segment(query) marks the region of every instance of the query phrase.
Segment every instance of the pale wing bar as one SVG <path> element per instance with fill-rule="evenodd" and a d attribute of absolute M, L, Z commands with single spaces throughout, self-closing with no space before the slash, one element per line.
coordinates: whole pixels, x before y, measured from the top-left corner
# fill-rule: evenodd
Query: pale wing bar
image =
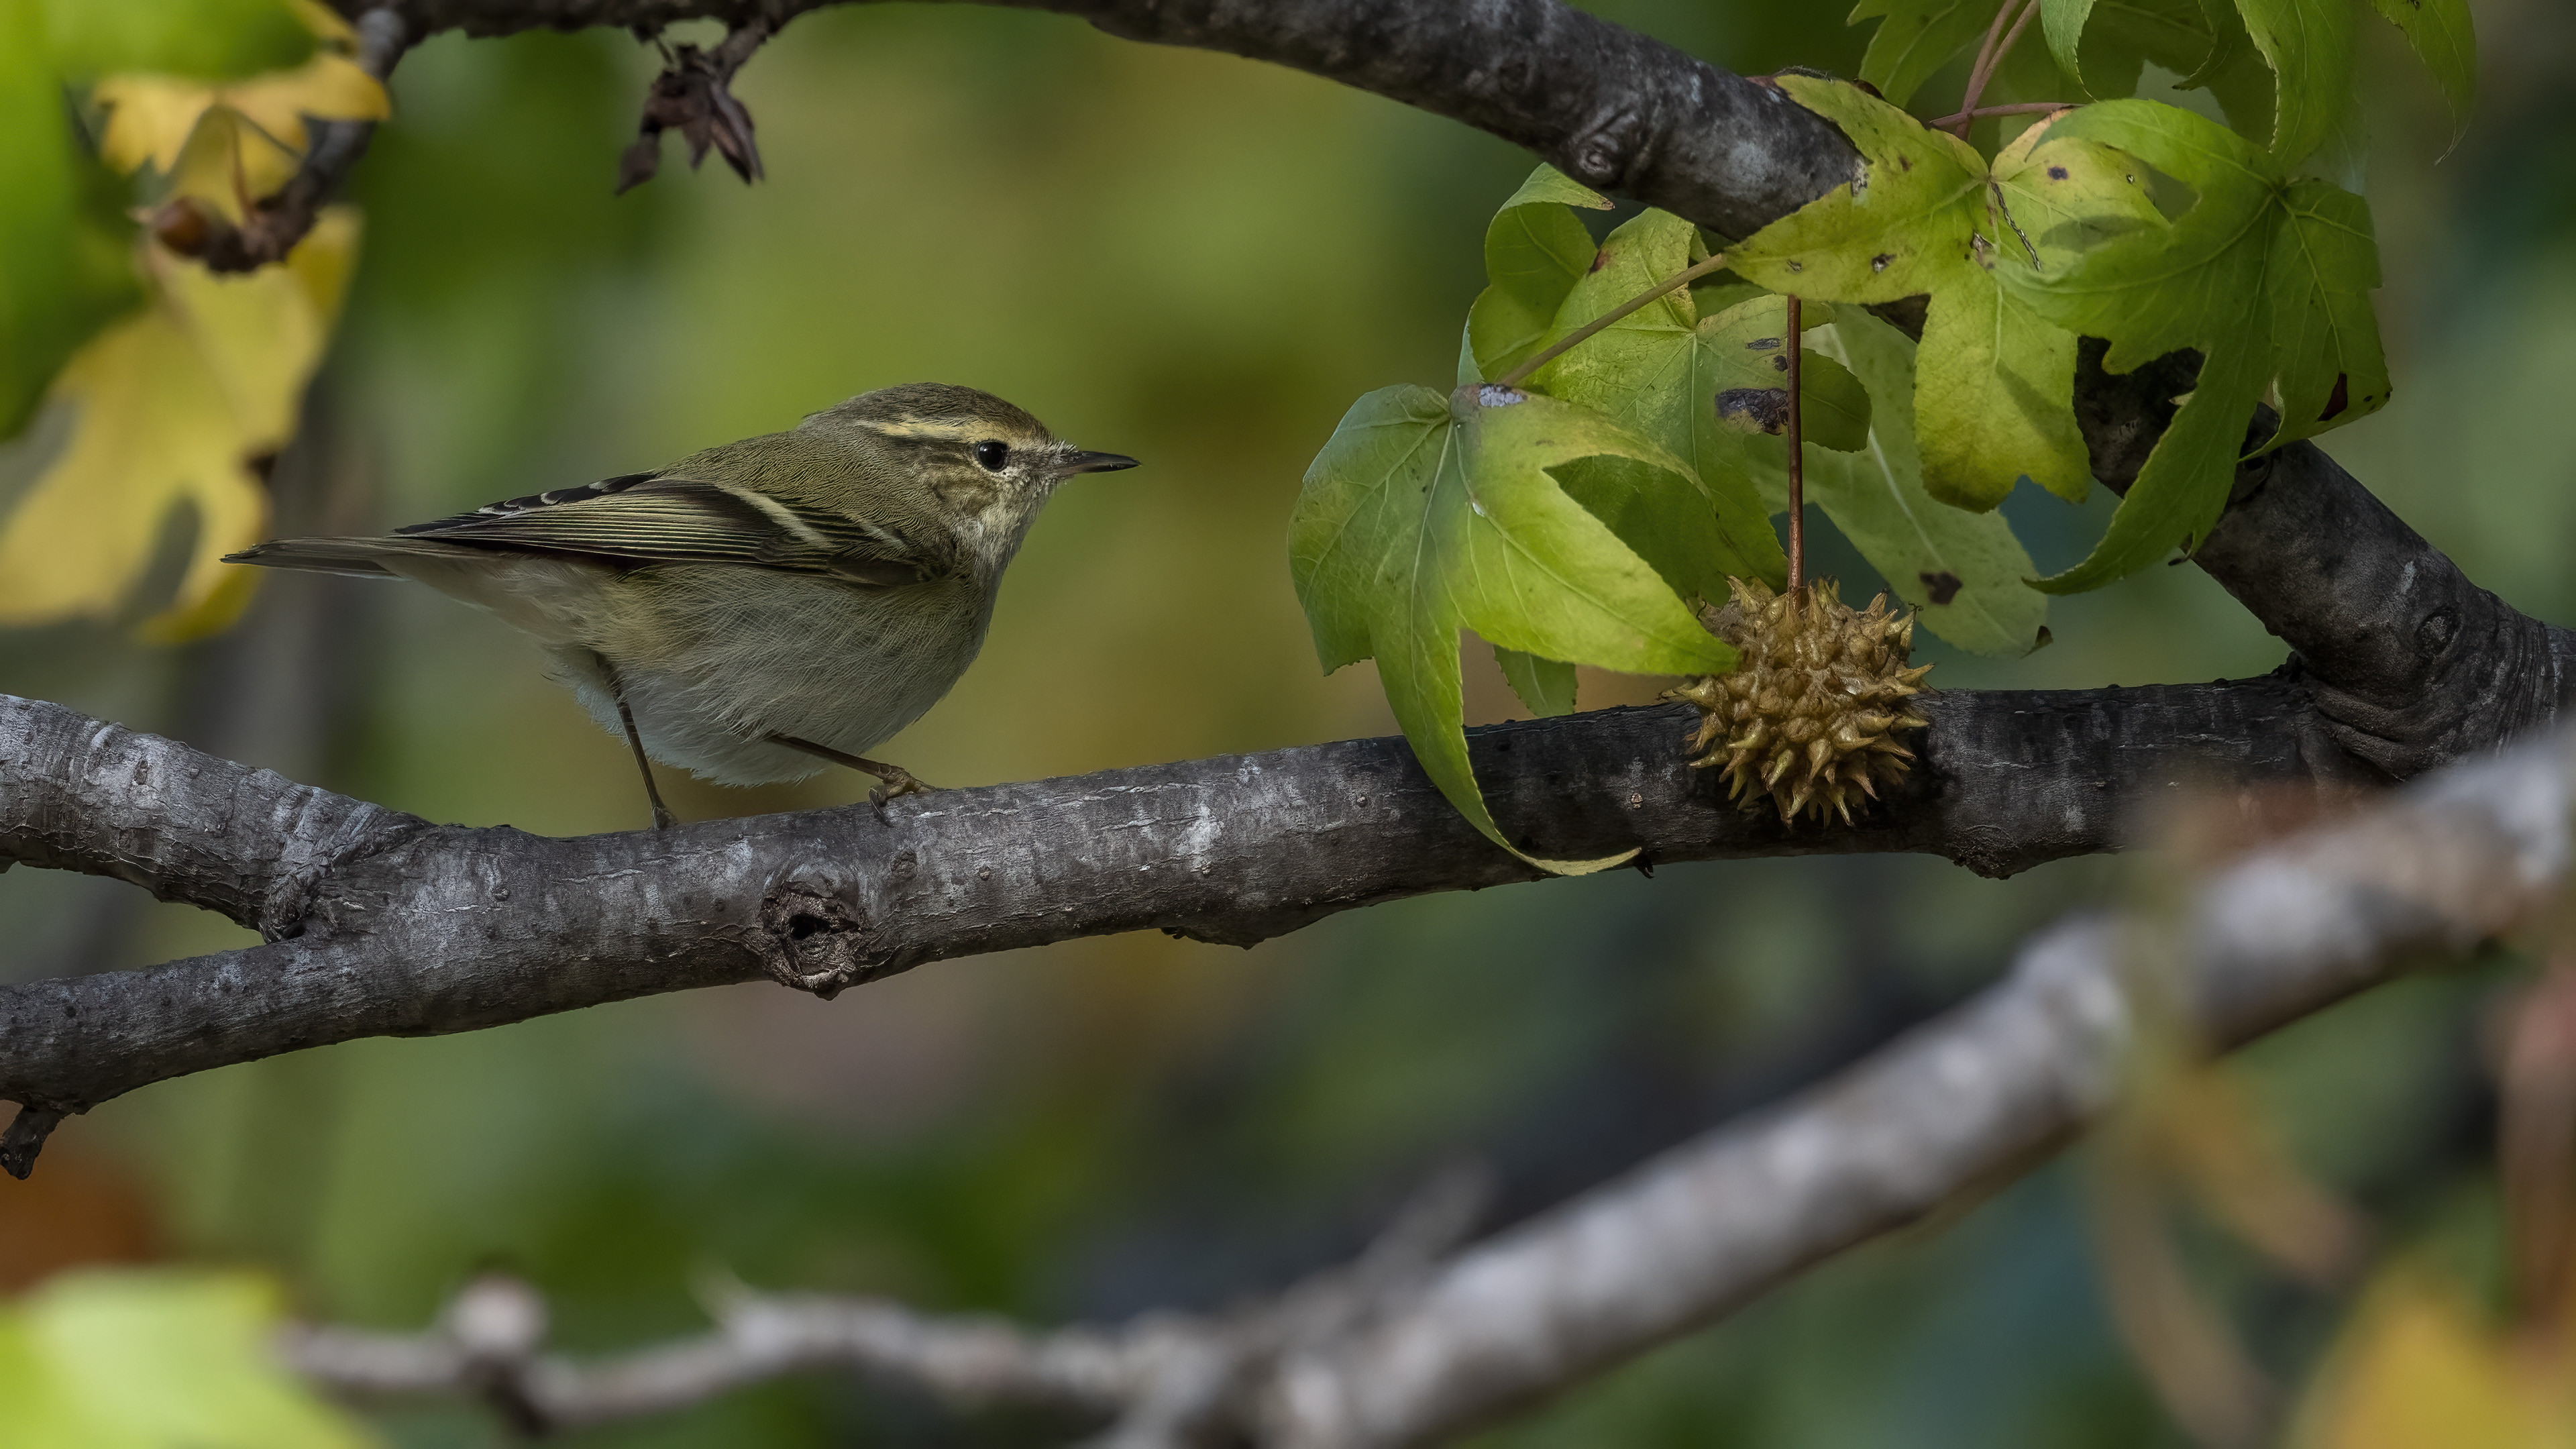
<path fill-rule="evenodd" d="M 832 575 L 883 588 L 919 583 L 960 572 L 953 540 L 912 538 L 892 528 L 766 495 L 697 480 L 645 474 L 493 504 L 477 511 L 399 530 L 400 535 L 448 542 L 586 554 L 639 562 L 702 562 L 729 563 Z"/>

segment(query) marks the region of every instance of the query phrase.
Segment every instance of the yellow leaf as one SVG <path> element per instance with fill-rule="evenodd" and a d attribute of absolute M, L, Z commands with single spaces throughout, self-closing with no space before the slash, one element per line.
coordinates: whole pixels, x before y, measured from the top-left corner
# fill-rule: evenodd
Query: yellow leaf
<path fill-rule="evenodd" d="M 305 116 L 331 120 L 381 120 L 389 114 L 389 101 L 381 84 L 347 56 L 323 49 L 300 67 L 222 86 L 158 75 L 122 75 L 103 79 L 92 89 L 93 100 L 107 112 L 100 139 L 100 153 L 114 168 L 131 173 L 149 164 L 171 179 L 173 189 L 227 203 L 233 199 L 234 162 L 264 178 L 248 189 L 250 197 L 272 194 L 310 145 Z M 191 157 L 192 149 L 215 152 L 214 157 Z"/>
<path fill-rule="evenodd" d="M 237 226 L 247 217 L 250 200 L 277 192 L 292 178 L 300 164 L 300 155 L 277 142 L 229 107 L 217 105 L 203 111 L 166 176 L 166 194 L 203 198 Z"/>
<path fill-rule="evenodd" d="M 276 1284 L 254 1274 L 159 1270 L 85 1270 L 58 1276 L 0 1309 L 0 1399 L 10 1406 L 0 1443 L 104 1449 L 366 1449 L 381 1442 L 366 1426 L 326 1401 L 278 1362 L 269 1343 L 283 1316 Z"/>
<path fill-rule="evenodd" d="M 2459 1298 L 2417 1269 L 2393 1269 L 2365 1298 L 2301 1408 L 2289 1442 L 2299 1449 L 2420 1449 L 2437 1444 L 2479 1449 L 2567 1449 L 2576 1442 L 2566 1364 L 2522 1351 L 2510 1338 L 2485 1326 Z"/>
<path fill-rule="evenodd" d="M 144 267 L 155 294 L 146 309 L 107 329 L 78 352 L 54 383 L 47 402 L 75 414 L 69 439 L 0 525 L 0 627 L 117 616 L 142 578 L 172 509 L 191 508 L 197 525 L 187 567 L 167 608 L 139 626 L 149 641 L 173 642 L 220 629 L 246 604 L 251 587 L 219 557 L 257 542 L 266 530 L 269 499 L 253 465 L 282 448 L 294 432 L 301 396 L 329 336 L 359 233 L 354 211 L 334 207 L 280 267 L 224 278 L 149 246 Z"/>

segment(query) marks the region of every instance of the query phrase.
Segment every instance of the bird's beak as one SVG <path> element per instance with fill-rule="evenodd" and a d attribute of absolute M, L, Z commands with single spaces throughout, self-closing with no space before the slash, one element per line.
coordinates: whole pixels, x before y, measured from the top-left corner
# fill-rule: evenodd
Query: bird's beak
<path fill-rule="evenodd" d="M 1060 466 L 1058 471 L 1061 476 L 1128 469 L 1138 466 L 1138 459 L 1109 452 L 1074 452 Z"/>

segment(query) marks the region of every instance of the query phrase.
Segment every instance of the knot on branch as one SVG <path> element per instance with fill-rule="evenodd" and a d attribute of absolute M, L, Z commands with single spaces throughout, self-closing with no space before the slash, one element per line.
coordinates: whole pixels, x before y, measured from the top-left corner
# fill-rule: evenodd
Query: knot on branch
<path fill-rule="evenodd" d="M 1596 189 L 1617 190 L 1640 157 L 1638 153 L 1648 128 L 1644 114 L 1634 107 L 1620 107 L 1595 120 L 1592 124 L 1576 135 L 1563 151 L 1563 168 L 1572 178 Z"/>
<path fill-rule="evenodd" d="M 806 879 L 790 879 L 773 886 L 763 898 L 751 944 L 768 974 L 783 984 L 828 1000 L 846 988 L 887 973 L 893 962 L 880 948 L 879 935 L 864 911 L 822 885 Z"/>
<path fill-rule="evenodd" d="M 620 157 L 619 195 L 658 174 L 661 132 L 678 130 L 689 142 L 691 170 L 698 168 L 711 145 L 747 184 L 765 175 L 756 145 L 753 118 L 729 89 L 731 79 L 752 53 L 776 30 L 770 20 L 754 18 L 735 28 L 710 52 L 688 44 L 663 49 L 665 67 L 649 87 L 637 138 Z M 639 38 L 654 38 L 639 31 Z"/>

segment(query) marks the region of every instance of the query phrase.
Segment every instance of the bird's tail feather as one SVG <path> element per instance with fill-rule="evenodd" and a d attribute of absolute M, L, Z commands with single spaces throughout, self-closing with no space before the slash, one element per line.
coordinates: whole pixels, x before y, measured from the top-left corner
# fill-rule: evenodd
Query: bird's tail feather
<path fill-rule="evenodd" d="M 405 551 L 398 541 L 363 537 L 304 537 L 268 541 L 223 557 L 224 562 L 295 570 L 377 578 L 401 577 L 380 561 L 388 555 Z"/>

